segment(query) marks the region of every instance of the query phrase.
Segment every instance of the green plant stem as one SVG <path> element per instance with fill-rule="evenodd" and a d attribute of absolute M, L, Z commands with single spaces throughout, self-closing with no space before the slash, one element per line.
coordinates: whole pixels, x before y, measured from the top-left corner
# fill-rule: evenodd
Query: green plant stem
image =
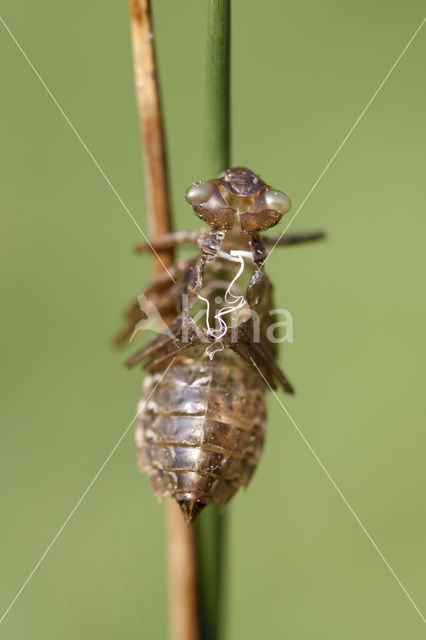
<path fill-rule="evenodd" d="M 215 177 L 223 170 L 230 168 L 230 8 L 231 0 L 209 0 L 207 58 L 207 94 L 205 167 L 207 180 Z"/>
<path fill-rule="evenodd" d="M 209 0 L 207 59 L 207 103 L 206 124 L 205 175 L 206 179 L 212 179 L 230 166 L 230 8 L 231 0 Z M 200 640 L 219 640 L 221 616 L 222 577 L 224 546 L 224 516 L 219 514 L 216 505 L 209 505 L 198 517 L 195 525 L 198 563 L 198 576 L 200 631 Z"/>
<path fill-rule="evenodd" d="M 196 531 L 196 539 L 198 566 L 198 577 L 200 640 L 216 640 L 220 637 L 221 607 L 221 596 L 224 589 L 221 585 L 223 571 L 224 515 L 219 515 L 217 505 L 210 504 L 198 517 L 195 525 Z"/>

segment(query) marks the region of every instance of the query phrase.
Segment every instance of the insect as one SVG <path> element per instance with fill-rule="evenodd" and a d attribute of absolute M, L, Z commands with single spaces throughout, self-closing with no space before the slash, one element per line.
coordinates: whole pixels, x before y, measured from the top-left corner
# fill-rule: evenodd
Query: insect
<path fill-rule="evenodd" d="M 135 436 L 140 470 L 147 473 L 158 501 L 168 496 L 176 499 L 187 522 L 191 522 L 206 505 L 213 502 L 223 508 L 239 488 L 249 483 L 262 453 L 266 428 L 266 393 L 269 386 L 274 389 L 279 382 L 287 393 L 293 393 L 293 387 L 277 363 L 277 345 L 270 341 L 268 331 L 274 323 L 272 285 L 262 269 L 270 246 L 284 246 L 321 238 L 323 234 L 319 232 L 284 236 L 279 239 L 262 235 L 263 231 L 276 225 L 292 205 L 288 196 L 269 186 L 257 175 L 248 169 L 240 167 L 225 171 L 216 179 L 191 184 L 185 195 L 194 212 L 210 228 L 192 232 L 170 233 L 138 247 L 138 251 L 161 251 L 186 243 L 196 244 L 200 250 L 197 258 L 176 260 L 171 272 L 175 282 L 166 274 L 158 278 L 143 298 L 168 320 L 168 327 L 127 361 L 126 366 L 131 367 L 142 361 L 147 372 Z M 129 325 L 120 337 L 123 342 L 150 315 L 137 303 L 128 312 Z M 247 284 L 239 284 L 245 277 Z"/>

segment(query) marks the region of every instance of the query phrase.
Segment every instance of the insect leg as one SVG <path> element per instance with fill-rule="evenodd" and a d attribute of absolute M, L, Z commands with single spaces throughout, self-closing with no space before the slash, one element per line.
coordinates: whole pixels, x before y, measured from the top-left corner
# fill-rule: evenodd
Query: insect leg
<path fill-rule="evenodd" d="M 150 371 L 155 369 L 158 365 L 191 347 L 196 346 L 206 340 L 204 329 L 198 327 L 191 317 L 188 322 L 186 318 L 183 318 L 181 334 L 176 340 L 170 341 L 162 347 L 156 350 L 144 368 Z"/>
<path fill-rule="evenodd" d="M 294 393 L 294 389 L 278 365 L 273 355 L 265 343 L 263 334 L 258 336 L 254 340 L 253 317 L 241 324 L 238 330 L 238 341 L 228 345 L 248 361 L 253 366 L 258 368 L 274 389 L 274 376 L 288 393 Z M 262 270 L 263 264 L 268 254 L 268 250 L 263 238 L 258 235 L 253 235 L 251 241 L 252 252 L 254 261 L 257 267 L 254 272 L 247 287 L 246 298 L 252 312 L 257 313 L 266 294 L 271 295 L 269 280 Z"/>
<path fill-rule="evenodd" d="M 266 345 L 261 339 L 255 340 L 253 336 L 252 320 L 247 320 L 239 326 L 237 340 L 232 339 L 230 330 L 225 338 L 226 346 L 233 350 L 249 363 L 251 367 L 261 373 L 272 388 L 276 390 L 275 377 L 280 383 L 286 392 L 293 394 L 294 389 Z"/>
<path fill-rule="evenodd" d="M 182 325 L 182 318 L 178 317 L 168 328 L 167 332 L 162 333 L 143 347 L 130 358 L 125 363 L 126 368 L 131 368 L 139 362 L 157 351 L 162 349 L 170 343 L 174 341 L 177 341 L 181 331 Z"/>
<path fill-rule="evenodd" d="M 143 243 L 135 248 L 136 253 L 141 253 L 147 251 L 160 251 L 170 249 L 185 243 L 196 243 L 200 234 L 200 231 L 184 231 L 165 234 L 148 243 L 148 242 Z"/>
<path fill-rule="evenodd" d="M 142 360 L 149 357 L 148 369 L 154 367 L 162 361 L 173 356 L 182 351 L 190 347 L 201 343 L 203 338 L 203 330 L 198 327 L 191 317 L 180 316 L 169 326 L 167 330 L 143 347 L 128 360 L 126 361 L 125 365 L 128 369 L 134 366 Z"/>
<path fill-rule="evenodd" d="M 206 233 L 199 234 L 198 244 L 201 250 L 201 253 L 195 262 L 189 267 L 186 279 L 184 292 L 188 297 L 188 311 L 193 306 L 202 288 L 204 280 L 204 270 L 206 264 L 215 258 L 221 246 L 225 233 L 221 230 L 213 229 Z"/>
<path fill-rule="evenodd" d="M 267 346 L 264 342 L 260 341 L 259 343 L 253 342 L 252 348 L 256 355 L 253 360 L 265 376 L 264 370 L 271 372 L 280 383 L 285 391 L 290 394 L 294 394 L 294 388 L 284 373 L 279 366 L 275 359 L 271 354 Z"/>
<path fill-rule="evenodd" d="M 325 238 L 325 233 L 317 231 L 315 232 L 308 232 L 296 234 L 283 235 L 282 237 L 277 237 L 263 236 L 263 240 L 268 247 L 285 246 L 313 241 Z"/>
<path fill-rule="evenodd" d="M 250 307 L 254 311 L 256 311 L 266 286 L 267 279 L 262 269 L 265 260 L 268 254 L 268 250 L 263 238 L 258 235 L 253 235 L 251 241 L 251 246 L 253 258 L 257 268 L 255 269 L 247 287 L 246 296 L 247 301 Z"/>
<path fill-rule="evenodd" d="M 222 339 L 225 345 L 236 353 L 252 367 L 256 370 L 256 368 L 253 364 L 254 360 L 268 383 L 272 389 L 277 389 L 276 385 L 270 371 L 263 361 L 261 361 L 253 349 L 253 343 L 247 340 L 245 336 L 240 336 L 240 329 L 238 332 L 238 339 L 235 341 L 234 339 L 230 340 L 228 334 Z"/>

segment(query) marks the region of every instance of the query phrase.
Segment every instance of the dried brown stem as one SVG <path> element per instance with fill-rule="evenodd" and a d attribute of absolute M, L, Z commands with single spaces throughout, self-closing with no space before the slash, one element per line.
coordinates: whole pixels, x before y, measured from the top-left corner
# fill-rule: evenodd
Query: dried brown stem
<path fill-rule="evenodd" d="M 168 507 L 169 549 L 170 628 L 172 640 L 199 640 L 199 628 L 197 590 L 197 563 L 195 535 L 194 527 L 186 523 L 183 517 L 182 512 L 178 504 L 172 499 Z"/>
<path fill-rule="evenodd" d="M 172 231 L 171 211 L 168 188 L 166 157 L 161 107 L 156 66 L 153 26 L 149 0 L 130 0 L 131 24 L 136 91 L 140 122 L 144 145 L 145 183 L 147 191 L 148 217 L 151 239 Z M 169 267 L 173 261 L 173 250 L 168 250 L 159 254 L 165 266 Z M 163 273 L 164 265 L 157 258 L 154 262 L 154 269 L 156 273 Z"/>
<path fill-rule="evenodd" d="M 156 67 L 153 27 L 149 0 L 130 0 L 131 23 L 136 89 L 140 122 L 144 146 L 145 179 L 147 192 L 149 226 L 151 240 L 172 231 L 171 213 L 167 177 L 166 157 L 161 107 Z M 199 640 L 196 554 L 194 529 L 187 525 L 179 508 L 173 501 L 169 506 L 169 563 L 170 585 L 170 628 L 172 640 Z M 173 263 L 174 256 L 172 248 L 160 253 L 154 260 L 154 271 L 158 275 Z"/>

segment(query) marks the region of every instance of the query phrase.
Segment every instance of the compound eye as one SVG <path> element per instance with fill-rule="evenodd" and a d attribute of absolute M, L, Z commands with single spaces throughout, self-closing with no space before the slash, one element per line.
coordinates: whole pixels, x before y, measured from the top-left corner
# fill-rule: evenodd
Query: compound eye
<path fill-rule="evenodd" d="M 191 185 L 187 190 L 185 194 L 185 197 L 189 204 L 193 205 L 199 205 L 206 202 L 211 198 L 214 193 L 215 189 L 214 185 L 207 181 L 201 181 Z"/>
<path fill-rule="evenodd" d="M 234 223 L 236 210 L 228 205 L 221 193 L 219 189 L 216 181 L 203 181 L 195 183 L 189 187 L 185 194 L 186 199 L 193 209 L 197 216 L 215 229 L 228 230 L 232 228 Z"/>
<path fill-rule="evenodd" d="M 241 233 L 246 234 L 251 234 L 263 231 L 279 223 L 282 217 L 291 207 L 291 202 L 287 195 L 280 191 L 266 188 L 258 197 L 248 211 L 240 214 L 241 229 Z"/>
<path fill-rule="evenodd" d="M 269 209 L 273 209 L 277 211 L 282 214 L 287 213 L 290 209 L 292 205 L 290 198 L 284 193 L 280 191 L 276 190 L 268 189 L 265 193 L 265 202 Z"/>

